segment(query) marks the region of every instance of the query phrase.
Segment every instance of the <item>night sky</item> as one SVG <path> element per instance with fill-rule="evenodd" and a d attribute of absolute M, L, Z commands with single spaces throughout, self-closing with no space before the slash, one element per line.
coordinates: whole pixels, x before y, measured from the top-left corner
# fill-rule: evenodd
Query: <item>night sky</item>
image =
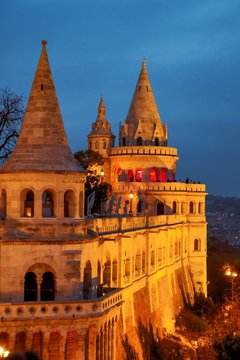
<path fill-rule="evenodd" d="M 240 0 L 234 0 L 155 0 L 17 0 L 0 0 L 0 29 L 1 39 L 0 62 L 0 88 L 7 86 L 14 92 L 28 97 L 41 49 L 41 39 L 48 39 L 47 49 L 64 121 L 70 145 L 73 151 L 86 148 L 87 142 L 86 137 L 91 129 L 91 123 L 95 121 L 100 95 L 104 96 L 108 119 L 111 123 L 113 131 L 118 138 L 118 123 L 124 121 L 129 107 L 141 66 L 142 57 L 146 57 L 149 76 L 162 121 L 168 124 L 169 146 L 178 147 L 180 159 L 178 164 L 177 179 L 182 181 L 187 177 L 207 183 L 207 191 L 211 194 L 234 196 L 240 196 L 240 144 L 239 140 L 240 124 Z"/>

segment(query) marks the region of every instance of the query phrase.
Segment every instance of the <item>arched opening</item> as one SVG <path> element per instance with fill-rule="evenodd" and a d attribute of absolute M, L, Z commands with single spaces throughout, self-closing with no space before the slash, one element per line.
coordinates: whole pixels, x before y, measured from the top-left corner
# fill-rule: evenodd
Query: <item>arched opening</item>
<path fill-rule="evenodd" d="M 131 169 L 130 168 L 127 172 L 128 183 L 129 182 L 133 182 L 134 180 L 133 170 Z"/>
<path fill-rule="evenodd" d="M 25 276 L 24 285 L 24 301 L 37 301 L 37 281 L 36 274 L 33 272 L 27 272 Z"/>
<path fill-rule="evenodd" d="M 41 301 L 53 301 L 55 296 L 55 285 L 54 276 L 52 272 L 45 272 L 42 277 L 42 281 L 40 289 L 41 295 Z"/>
<path fill-rule="evenodd" d="M 160 182 L 166 182 L 167 180 L 167 169 L 165 168 L 161 168 L 160 171 L 159 178 Z"/>
<path fill-rule="evenodd" d="M 16 334 L 15 341 L 15 352 L 24 352 L 26 348 L 26 333 L 24 332 L 19 332 Z"/>
<path fill-rule="evenodd" d="M 130 276 L 130 270 L 131 272 L 130 267 L 130 258 L 126 258 L 128 259 L 125 259 L 125 263 L 124 272 L 125 277 L 129 278 Z"/>
<path fill-rule="evenodd" d="M 0 334 L 0 346 L 4 349 L 8 349 L 9 343 L 9 337 L 8 333 L 4 332 L 3 332 L 1 333 Z"/>
<path fill-rule="evenodd" d="M 90 140 L 89 144 L 89 148 L 91 151 L 92 147 L 92 144 Z"/>
<path fill-rule="evenodd" d="M 64 217 L 69 217 L 74 218 L 75 216 L 74 192 L 71 190 L 67 190 L 64 195 Z"/>
<path fill-rule="evenodd" d="M 189 203 L 189 213 L 192 214 L 194 213 L 194 205 L 192 201 Z"/>
<path fill-rule="evenodd" d="M 98 259 L 97 268 L 97 297 L 101 297 L 103 295 L 102 280 L 101 268 L 101 264 L 99 260 Z"/>
<path fill-rule="evenodd" d="M 34 192 L 31 190 L 23 190 L 21 194 L 21 216 L 26 217 L 33 217 L 34 215 Z"/>
<path fill-rule="evenodd" d="M 157 180 L 157 169 L 156 168 L 152 168 L 151 170 L 150 168 L 150 182 L 156 182 Z"/>
<path fill-rule="evenodd" d="M 157 205 L 157 215 L 164 215 L 164 203 L 160 202 L 158 202 Z"/>
<path fill-rule="evenodd" d="M 122 146 L 126 146 L 126 138 L 124 136 L 122 139 Z"/>
<path fill-rule="evenodd" d="M 156 267 L 155 266 L 155 251 L 151 251 L 150 256 L 150 263 L 152 268 Z"/>
<path fill-rule="evenodd" d="M 92 289 L 92 269 L 91 262 L 88 260 L 84 269 L 83 286 L 83 299 L 91 299 Z"/>
<path fill-rule="evenodd" d="M 83 191 L 80 191 L 79 198 L 79 217 L 82 218 L 84 217 L 84 195 Z"/>
<path fill-rule="evenodd" d="M 40 357 L 41 358 L 42 358 L 43 346 L 43 333 L 42 331 L 38 331 L 33 333 L 32 341 L 32 345 L 31 347 L 32 351 L 36 352 Z"/>
<path fill-rule="evenodd" d="M 155 146 L 159 146 L 159 140 L 156 136 L 154 143 L 155 143 Z"/>
<path fill-rule="evenodd" d="M 195 239 L 194 242 L 194 251 L 200 251 L 201 249 L 201 239 Z"/>
<path fill-rule="evenodd" d="M 104 265 L 103 276 L 103 284 L 108 286 L 109 288 L 111 285 L 111 262 L 109 258 L 105 263 Z"/>
<path fill-rule="evenodd" d="M 139 252 L 137 252 L 135 259 L 135 276 L 139 276 L 141 272 L 141 253 Z"/>
<path fill-rule="evenodd" d="M 6 218 L 7 214 L 7 195 L 5 189 L 2 189 L 1 193 L 0 202 L 0 219 L 2 219 Z"/>
<path fill-rule="evenodd" d="M 99 142 L 97 140 L 95 143 L 95 149 L 98 149 L 99 147 Z"/>
<path fill-rule="evenodd" d="M 117 261 L 118 260 L 114 259 L 112 265 L 112 277 L 113 285 L 116 286 L 117 286 Z"/>
<path fill-rule="evenodd" d="M 137 169 L 136 172 L 135 181 L 138 182 L 142 182 L 142 170 L 141 169 Z"/>
<path fill-rule="evenodd" d="M 106 149 L 106 142 L 107 141 L 103 140 L 103 149 Z"/>
<path fill-rule="evenodd" d="M 142 146 L 142 137 L 138 137 L 137 140 L 137 146 Z"/>
<path fill-rule="evenodd" d="M 137 213 L 141 213 L 142 211 L 142 202 L 140 199 L 137 204 Z"/>
<path fill-rule="evenodd" d="M 43 192 L 42 197 L 42 217 L 54 217 L 54 197 L 52 191 L 48 190 L 47 190 Z"/>
<path fill-rule="evenodd" d="M 177 210 L 177 205 L 176 201 L 173 201 L 172 213 L 175 214 L 176 214 Z"/>

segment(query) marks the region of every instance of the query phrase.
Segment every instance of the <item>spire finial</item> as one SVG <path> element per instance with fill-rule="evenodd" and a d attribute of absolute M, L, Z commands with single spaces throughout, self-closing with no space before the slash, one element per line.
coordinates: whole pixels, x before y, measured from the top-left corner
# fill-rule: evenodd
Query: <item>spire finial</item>
<path fill-rule="evenodd" d="M 42 45 L 45 46 L 47 45 L 47 40 L 42 40 Z"/>
<path fill-rule="evenodd" d="M 146 68 L 146 58 L 144 57 L 142 61 L 142 67 Z"/>

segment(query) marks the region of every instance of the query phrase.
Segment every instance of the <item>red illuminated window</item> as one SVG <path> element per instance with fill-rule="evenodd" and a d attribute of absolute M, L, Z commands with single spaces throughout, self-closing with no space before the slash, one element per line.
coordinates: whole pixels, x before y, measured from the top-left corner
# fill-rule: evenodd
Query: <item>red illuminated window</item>
<path fill-rule="evenodd" d="M 141 182 L 142 180 L 142 170 L 136 170 L 136 174 L 135 179 L 136 182 Z"/>
<path fill-rule="evenodd" d="M 151 170 L 150 168 L 150 182 L 156 182 L 157 180 L 157 169 L 156 168 L 152 168 Z"/>
<path fill-rule="evenodd" d="M 134 181 L 133 170 L 129 169 L 131 170 L 128 170 L 127 174 L 128 180 L 128 182 L 133 182 Z"/>
<path fill-rule="evenodd" d="M 160 177 L 160 182 L 166 182 L 167 178 L 167 169 L 166 168 L 162 168 L 161 170 L 160 168 L 160 174 L 159 179 Z"/>

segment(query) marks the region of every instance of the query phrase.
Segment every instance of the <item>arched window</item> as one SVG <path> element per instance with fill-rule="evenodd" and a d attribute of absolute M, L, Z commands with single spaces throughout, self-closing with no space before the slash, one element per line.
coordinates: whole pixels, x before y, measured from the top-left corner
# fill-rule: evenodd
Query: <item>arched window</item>
<path fill-rule="evenodd" d="M 25 276 L 24 287 L 24 301 L 37 301 L 37 285 L 36 276 L 34 272 L 27 272 Z"/>
<path fill-rule="evenodd" d="M 129 182 L 133 182 L 134 181 L 133 170 L 131 169 L 130 168 L 127 172 L 128 183 Z"/>
<path fill-rule="evenodd" d="M 137 204 L 137 213 L 141 213 L 142 211 L 142 202 L 140 199 Z"/>
<path fill-rule="evenodd" d="M 106 149 L 106 142 L 107 141 L 103 140 L 103 149 Z"/>
<path fill-rule="evenodd" d="M 71 190 L 67 190 L 64 195 L 64 217 L 71 217 L 71 218 L 75 217 L 74 194 L 75 193 Z"/>
<path fill-rule="evenodd" d="M 157 180 L 157 169 L 156 168 L 152 168 L 151 170 L 150 168 L 150 182 L 156 182 Z"/>
<path fill-rule="evenodd" d="M 194 242 L 194 251 L 201 251 L 201 239 L 195 239 Z"/>
<path fill-rule="evenodd" d="M 51 191 L 47 190 L 48 191 L 44 191 L 42 195 L 42 217 L 53 217 L 54 215 L 54 201 L 53 194 Z"/>
<path fill-rule="evenodd" d="M 138 137 L 137 140 L 137 146 L 142 146 L 142 137 Z"/>
<path fill-rule="evenodd" d="M 91 262 L 88 260 L 84 269 L 83 287 L 83 299 L 91 299 L 92 291 L 92 269 Z"/>
<path fill-rule="evenodd" d="M 142 170 L 138 169 L 136 171 L 135 181 L 138 182 L 142 182 Z"/>
<path fill-rule="evenodd" d="M 159 140 L 156 136 L 155 141 L 155 146 L 159 146 Z"/>
<path fill-rule="evenodd" d="M 157 215 L 164 215 L 164 203 L 160 202 L 158 202 L 157 205 Z"/>
<path fill-rule="evenodd" d="M 0 219 L 2 219 L 6 218 L 7 214 L 7 197 L 5 189 L 2 189 L 1 193 L 0 202 Z"/>
<path fill-rule="evenodd" d="M 95 149 L 98 149 L 99 147 L 99 142 L 97 140 L 95 143 Z"/>
<path fill-rule="evenodd" d="M 160 182 L 166 182 L 167 180 L 167 170 L 166 168 L 162 168 L 161 170 L 160 168 L 160 173 L 159 178 Z"/>
<path fill-rule="evenodd" d="M 55 285 L 54 276 L 52 272 L 44 272 L 42 276 L 42 281 L 40 290 L 41 292 L 41 301 L 53 301 L 55 297 Z"/>
<path fill-rule="evenodd" d="M 89 145 L 89 149 L 92 149 L 92 144 L 90 140 Z"/>
<path fill-rule="evenodd" d="M 177 205 L 176 201 L 173 201 L 172 213 L 175 214 L 176 214 L 177 210 Z"/>
<path fill-rule="evenodd" d="M 32 190 L 29 191 L 28 190 L 25 196 L 24 207 L 24 217 L 33 217 L 34 215 L 34 194 Z"/>
<path fill-rule="evenodd" d="M 122 139 L 122 146 L 126 146 L 126 138 L 124 136 Z"/>
<path fill-rule="evenodd" d="M 192 201 L 189 203 L 189 213 L 192 214 L 194 213 L 194 205 Z"/>

